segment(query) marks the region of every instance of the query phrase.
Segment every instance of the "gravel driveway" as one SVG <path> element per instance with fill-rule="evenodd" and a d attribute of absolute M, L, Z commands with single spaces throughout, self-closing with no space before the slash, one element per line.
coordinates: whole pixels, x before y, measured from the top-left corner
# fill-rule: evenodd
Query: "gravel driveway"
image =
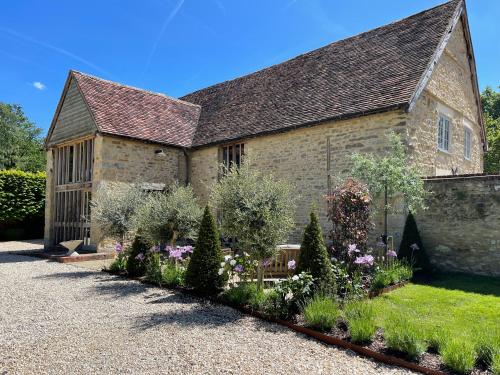
<path fill-rule="evenodd" d="M 61 264 L 30 257 L 0 253 L 0 374 L 36 374 L 41 373 L 64 374 L 154 373 L 174 374 L 409 374 L 409 371 L 391 367 L 362 358 L 351 352 L 326 346 L 284 328 L 242 315 L 228 307 L 201 303 L 190 297 L 72 265 Z"/>

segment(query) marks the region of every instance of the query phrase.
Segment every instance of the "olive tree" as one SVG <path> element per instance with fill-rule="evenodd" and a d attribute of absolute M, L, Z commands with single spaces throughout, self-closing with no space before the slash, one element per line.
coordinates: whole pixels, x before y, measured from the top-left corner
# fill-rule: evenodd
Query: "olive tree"
<path fill-rule="evenodd" d="M 237 248 L 246 252 L 254 259 L 258 261 L 257 273 L 258 287 L 262 288 L 263 278 L 263 260 L 273 257 L 278 253 L 277 245 L 285 241 L 294 225 L 295 203 L 296 199 L 291 185 L 288 181 L 276 179 L 271 175 L 263 173 L 251 168 L 250 162 L 246 161 L 238 168 L 231 168 L 225 171 L 225 175 L 214 187 L 211 194 L 211 205 L 219 210 L 221 222 L 221 231 L 223 235 L 237 238 Z"/>
<path fill-rule="evenodd" d="M 91 218 L 92 222 L 98 225 L 102 233 L 114 238 L 122 244 L 128 235 L 135 231 L 135 216 L 146 198 L 145 193 L 141 187 L 137 184 L 129 184 L 117 182 L 102 182 L 93 196 L 91 202 Z"/>
<path fill-rule="evenodd" d="M 140 229 L 141 235 L 155 243 L 163 243 L 169 241 L 171 246 L 175 246 L 177 239 L 182 238 L 194 238 L 203 212 L 197 202 L 195 195 L 191 186 L 183 186 L 175 184 L 168 188 L 166 192 L 152 192 L 145 201 L 143 206 L 139 210 L 136 219 L 136 226 Z"/>

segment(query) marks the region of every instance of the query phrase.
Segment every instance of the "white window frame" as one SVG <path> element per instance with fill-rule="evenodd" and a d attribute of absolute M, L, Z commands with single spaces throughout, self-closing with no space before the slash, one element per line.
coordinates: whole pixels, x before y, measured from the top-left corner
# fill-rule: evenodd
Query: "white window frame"
<path fill-rule="evenodd" d="M 451 145 L 451 125 L 452 121 L 451 117 L 446 114 L 440 112 L 438 117 L 437 132 L 437 146 L 438 150 L 448 153 L 450 153 Z M 442 124 L 442 120 L 445 125 L 442 130 Z"/>
<path fill-rule="evenodd" d="M 467 160 L 471 160 L 472 156 L 473 137 L 473 133 L 472 128 L 464 118 L 464 158 Z"/>

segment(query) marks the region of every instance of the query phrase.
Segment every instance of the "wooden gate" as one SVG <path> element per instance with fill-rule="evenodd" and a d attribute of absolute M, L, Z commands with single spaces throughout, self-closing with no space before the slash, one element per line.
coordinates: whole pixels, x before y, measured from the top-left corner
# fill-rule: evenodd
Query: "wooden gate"
<path fill-rule="evenodd" d="M 91 197 L 94 151 L 94 139 L 88 139 L 57 147 L 54 152 L 55 205 L 54 224 L 54 242 L 57 244 L 63 241 L 74 240 L 83 240 L 83 245 L 90 245 L 90 203 Z"/>

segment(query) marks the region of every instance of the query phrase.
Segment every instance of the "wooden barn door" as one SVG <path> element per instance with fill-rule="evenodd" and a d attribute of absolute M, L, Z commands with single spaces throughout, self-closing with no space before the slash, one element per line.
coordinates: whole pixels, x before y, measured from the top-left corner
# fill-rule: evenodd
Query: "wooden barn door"
<path fill-rule="evenodd" d="M 54 232 L 55 244 L 65 241 L 72 240 L 83 240 L 83 245 L 90 245 L 90 205 L 92 185 L 93 166 L 94 156 L 94 139 L 88 139 L 57 147 L 55 151 L 54 175 L 55 181 L 55 199 Z"/>

